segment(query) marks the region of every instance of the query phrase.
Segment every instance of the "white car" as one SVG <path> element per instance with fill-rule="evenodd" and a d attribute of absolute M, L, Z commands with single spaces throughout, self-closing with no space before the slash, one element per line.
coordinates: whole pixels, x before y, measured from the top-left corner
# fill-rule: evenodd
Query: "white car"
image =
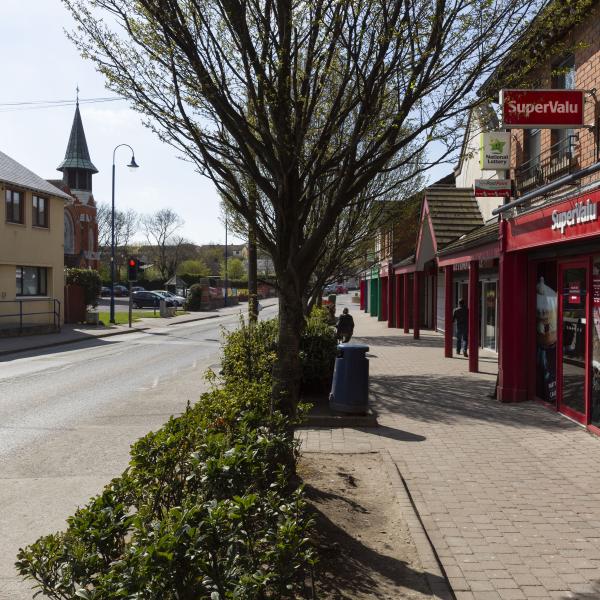
<path fill-rule="evenodd" d="M 176 306 L 181 307 L 185 304 L 186 299 L 182 297 L 165 290 L 159 290 L 156 292 L 170 299 L 174 302 Z"/>

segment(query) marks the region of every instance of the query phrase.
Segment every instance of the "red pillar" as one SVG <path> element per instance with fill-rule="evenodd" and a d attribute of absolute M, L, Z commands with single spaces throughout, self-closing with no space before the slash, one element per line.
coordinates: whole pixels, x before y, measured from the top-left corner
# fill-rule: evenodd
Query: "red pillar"
<path fill-rule="evenodd" d="M 421 272 L 415 271 L 413 275 L 413 335 L 414 339 L 420 339 L 420 321 L 419 316 L 420 312 L 419 293 L 421 276 Z"/>
<path fill-rule="evenodd" d="M 365 305 L 365 280 L 361 279 L 359 284 L 360 296 L 360 309 L 364 311 Z"/>
<path fill-rule="evenodd" d="M 469 372 L 478 372 L 478 354 L 480 333 L 479 304 L 479 294 L 478 290 L 479 274 L 479 260 L 471 260 L 469 264 L 468 304 L 468 324 L 469 330 L 468 332 Z"/>
<path fill-rule="evenodd" d="M 404 333 L 409 333 L 409 290 L 410 286 L 409 281 L 409 274 L 405 273 L 403 276 L 403 305 L 403 321 Z"/>
<path fill-rule="evenodd" d="M 388 281 L 388 277 L 380 277 L 380 291 L 379 304 L 378 321 L 387 321 L 387 299 Z"/>
<path fill-rule="evenodd" d="M 445 357 L 452 358 L 453 354 L 453 323 L 452 319 L 453 315 L 453 265 L 445 266 L 445 288 L 444 311 L 444 343 Z"/>
<path fill-rule="evenodd" d="M 388 265 L 387 290 L 387 324 L 388 328 L 393 327 L 394 323 L 394 307 L 393 303 L 394 291 L 394 278 L 392 269 L 391 265 Z"/>
<path fill-rule="evenodd" d="M 517 402 L 527 400 L 527 369 L 532 367 L 531 362 L 532 358 L 528 351 L 529 347 L 527 341 L 529 324 L 527 318 L 528 297 L 535 293 L 534 289 L 528 289 L 528 263 L 526 253 L 508 253 L 503 252 L 500 257 L 499 266 L 499 288 L 501 292 L 499 307 L 499 374 L 498 399 L 503 402 Z"/>
<path fill-rule="evenodd" d="M 402 315 L 402 275 L 397 274 L 399 275 L 395 275 L 395 284 L 396 288 L 395 297 L 395 327 L 398 328 L 402 327 L 403 322 Z"/>

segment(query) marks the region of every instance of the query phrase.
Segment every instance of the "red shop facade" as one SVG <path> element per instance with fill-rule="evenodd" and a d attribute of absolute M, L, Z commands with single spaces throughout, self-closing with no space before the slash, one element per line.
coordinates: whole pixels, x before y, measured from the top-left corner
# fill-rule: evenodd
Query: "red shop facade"
<path fill-rule="evenodd" d="M 600 188 L 588 193 L 580 193 L 501 221 L 501 250 L 499 272 L 502 300 L 500 304 L 499 399 L 505 402 L 537 399 L 600 434 L 600 224 L 598 220 Z"/>

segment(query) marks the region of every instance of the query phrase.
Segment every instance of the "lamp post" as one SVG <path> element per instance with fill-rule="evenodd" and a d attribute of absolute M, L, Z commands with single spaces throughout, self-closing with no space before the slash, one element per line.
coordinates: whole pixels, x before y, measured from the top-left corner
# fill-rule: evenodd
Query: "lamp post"
<path fill-rule="evenodd" d="M 127 144 L 119 144 L 113 149 L 112 172 L 112 187 L 111 220 L 111 287 L 110 310 L 110 323 L 115 324 L 115 297 L 114 293 L 115 279 L 115 155 L 117 149 L 124 146 L 130 149 L 132 153 L 130 164 L 126 166 L 130 168 L 137 168 L 140 166 L 136 163 L 133 148 Z"/>

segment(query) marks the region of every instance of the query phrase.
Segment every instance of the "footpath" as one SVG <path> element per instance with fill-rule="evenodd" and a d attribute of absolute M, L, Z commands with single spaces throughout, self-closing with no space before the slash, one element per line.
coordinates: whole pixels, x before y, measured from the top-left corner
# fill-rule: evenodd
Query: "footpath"
<path fill-rule="evenodd" d="M 534 402 L 506 405 L 488 397 L 495 384 L 497 365 L 493 354 L 479 356 L 481 373 L 469 374 L 467 358 L 444 359 L 442 335 L 422 331 L 420 341 L 365 314 L 355 304 L 349 306 L 356 325 L 354 342 L 370 345 L 370 400 L 378 415 L 378 428 L 302 428 L 298 432 L 304 452 L 381 452 L 398 476 L 399 500 L 412 523 L 411 532 L 424 565 L 435 578 L 437 569 L 446 577 L 457 600 L 600 599 L 600 439 L 568 419 Z M 402 501 L 402 493 L 407 493 L 408 501 Z"/>
<path fill-rule="evenodd" d="M 0 356 L 46 348 L 88 340 L 144 331 L 152 329 L 183 324 L 231 315 L 246 314 L 248 305 L 244 303 L 214 311 L 194 312 L 167 318 L 143 318 L 133 323 L 131 329 L 127 324 L 102 326 L 88 325 L 73 325 L 67 324 L 62 326 L 61 331 L 56 333 L 14 337 L 0 337 Z M 277 300 L 263 300 L 263 308 L 276 304 Z"/>

